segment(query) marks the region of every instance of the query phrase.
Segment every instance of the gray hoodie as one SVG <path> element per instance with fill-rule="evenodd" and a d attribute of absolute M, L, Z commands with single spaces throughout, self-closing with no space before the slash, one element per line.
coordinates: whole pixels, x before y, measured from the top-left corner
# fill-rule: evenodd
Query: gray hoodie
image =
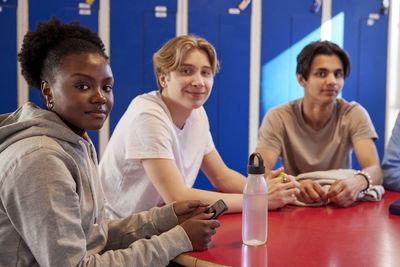
<path fill-rule="evenodd" d="M 13 113 L 0 115 L 0 266 L 166 266 L 169 261 L 179 254 L 192 249 L 191 243 L 183 228 L 179 226 L 176 216 L 171 205 L 136 214 L 120 220 L 109 220 L 105 217 L 103 192 L 99 181 L 97 169 L 97 156 L 87 135 L 83 138 L 74 133 L 55 113 L 41 109 L 29 102 Z"/>

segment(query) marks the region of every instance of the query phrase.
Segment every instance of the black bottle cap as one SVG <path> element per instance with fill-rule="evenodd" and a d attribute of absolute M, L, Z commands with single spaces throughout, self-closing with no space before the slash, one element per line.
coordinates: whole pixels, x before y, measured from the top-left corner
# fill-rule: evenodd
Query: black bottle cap
<path fill-rule="evenodd" d="M 256 152 L 254 153 L 252 153 L 249 158 L 249 162 L 247 168 L 247 173 L 250 174 L 264 174 L 265 172 L 265 168 L 264 164 L 263 159 L 260 153 Z M 254 162 L 255 157 L 257 157 L 258 161 L 258 165 L 255 165 Z"/>

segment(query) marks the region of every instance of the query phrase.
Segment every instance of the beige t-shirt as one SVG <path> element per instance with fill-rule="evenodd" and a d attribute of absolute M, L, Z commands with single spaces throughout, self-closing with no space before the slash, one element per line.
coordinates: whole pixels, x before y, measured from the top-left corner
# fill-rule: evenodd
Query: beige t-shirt
<path fill-rule="evenodd" d="M 353 147 L 353 143 L 359 140 L 371 138 L 375 141 L 378 137 L 367 111 L 359 104 L 353 101 L 349 103 L 343 99 L 336 99 L 333 115 L 323 129 L 317 131 L 311 128 L 304 120 L 302 113 L 302 98 L 301 98 L 273 108 L 268 111 L 263 120 L 259 133 L 257 148 L 263 148 L 271 150 L 278 154 L 282 159 L 282 163 L 287 173 L 293 175 L 297 175 L 304 172 L 319 171 L 343 168 L 351 168 L 351 154 Z"/>

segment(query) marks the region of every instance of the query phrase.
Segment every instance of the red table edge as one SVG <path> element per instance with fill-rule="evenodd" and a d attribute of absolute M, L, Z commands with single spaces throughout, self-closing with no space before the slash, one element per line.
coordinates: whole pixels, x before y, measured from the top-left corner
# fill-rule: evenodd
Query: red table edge
<path fill-rule="evenodd" d="M 210 261 L 202 259 L 186 254 L 181 254 L 172 260 L 172 261 L 181 265 L 191 267 L 191 266 L 196 267 L 205 267 L 209 266 L 214 267 L 226 267 L 231 265 L 226 265 L 217 263 Z"/>

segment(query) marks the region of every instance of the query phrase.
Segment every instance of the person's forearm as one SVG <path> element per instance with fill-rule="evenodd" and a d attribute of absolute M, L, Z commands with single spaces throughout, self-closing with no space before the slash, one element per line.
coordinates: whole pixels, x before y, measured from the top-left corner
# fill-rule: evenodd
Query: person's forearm
<path fill-rule="evenodd" d="M 160 208 L 156 207 L 152 208 L 149 210 L 134 214 L 123 219 L 109 220 L 108 223 L 108 239 L 106 247 L 107 250 L 114 250 L 122 247 L 124 248 L 128 247 L 131 243 L 139 239 L 158 234 L 172 228 L 178 224 L 178 222 L 172 206 L 167 205 Z"/>
<path fill-rule="evenodd" d="M 385 158 L 385 159 L 382 166 L 383 178 L 383 186 L 387 189 L 396 191 L 400 191 L 400 176 L 397 174 L 400 173 L 400 162 L 396 160 L 392 160 Z"/>
<path fill-rule="evenodd" d="M 88 263 L 91 266 L 166 266 L 170 260 L 171 260 L 181 253 L 192 250 L 192 246 L 189 238 L 182 227 L 176 226 L 170 230 L 159 235 L 154 235 L 149 238 L 142 238 L 130 244 L 127 248 L 123 249 L 109 250 L 105 251 L 101 254 L 93 255 L 86 254 L 86 257 L 82 259 L 79 266 L 87 266 Z"/>
<path fill-rule="evenodd" d="M 378 165 L 373 165 L 363 169 L 363 171 L 367 172 L 371 177 L 372 183 L 374 185 L 381 185 L 382 183 L 383 178 L 381 167 Z"/>
<path fill-rule="evenodd" d="M 400 191 L 400 176 L 397 174 L 400 173 L 400 156 L 398 152 L 400 146 L 395 142 L 392 135 L 392 138 L 385 153 L 382 166 L 383 180 L 383 186 L 387 189 L 391 190 Z"/>
<path fill-rule="evenodd" d="M 233 213 L 242 211 L 242 194 L 232 193 L 223 193 L 217 192 L 198 189 L 192 188 L 187 188 L 184 190 L 179 192 L 175 192 L 175 194 L 169 197 L 170 200 L 165 202 L 170 203 L 174 201 L 191 200 L 200 200 L 211 205 L 215 202 L 220 199 L 224 200 L 228 207 L 227 213 Z"/>
<path fill-rule="evenodd" d="M 400 192 L 400 176 L 397 174 L 400 173 L 400 168 L 394 168 L 392 169 L 383 169 L 383 175 L 384 177 L 383 182 L 383 186 L 387 189 L 391 190 L 398 191 Z"/>
<path fill-rule="evenodd" d="M 230 193 L 242 193 L 246 182 L 246 178 L 244 176 L 237 172 L 233 170 L 226 168 L 228 169 L 221 174 L 215 180 L 214 178 L 213 184 L 219 192 Z"/>

